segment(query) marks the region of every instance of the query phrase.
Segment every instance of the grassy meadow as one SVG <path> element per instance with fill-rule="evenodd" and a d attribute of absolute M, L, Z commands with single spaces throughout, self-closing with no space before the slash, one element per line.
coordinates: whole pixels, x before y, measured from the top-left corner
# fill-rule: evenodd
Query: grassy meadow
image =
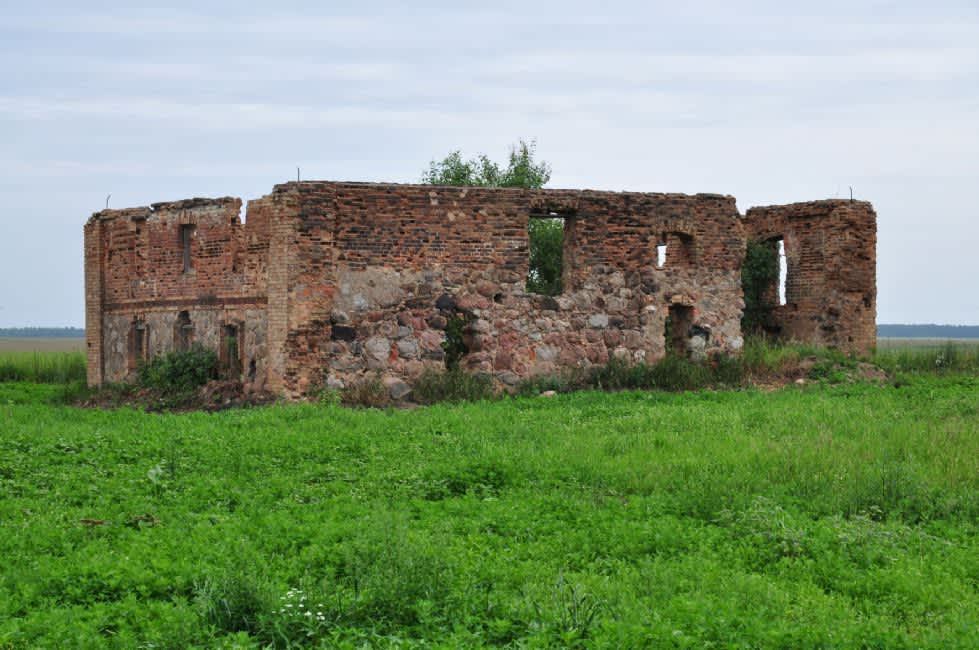
<path fill-rule="evenodd" d="M 51 384 L 68 384 L 74 382 L 84 382 L 86 378 L 86 358 L 82 351 L 0 351 L 0 382 L 13 382 L 18 381 Z"/>
<path fill-rule="evenodd" d="M 979 383 L 976 373 L 909 371 L 888 384 L 814 382 L 777 391 L 587 392 L 398 410 L 348 409 L 333 405 L 293 404 L 213 413 L 157 414 L 128 409 L 95 410 L 56 405 L 60 387 L 0 382 L 0 648 L 509 647 L 680 648 L 969 648 L 979 646 Z"/>
<path fill-rule="evenodd" d="M 11 352 L 85 352 L 85 339 L 80 337 L 30 337 L 0 336 L 0 354 Z"/>

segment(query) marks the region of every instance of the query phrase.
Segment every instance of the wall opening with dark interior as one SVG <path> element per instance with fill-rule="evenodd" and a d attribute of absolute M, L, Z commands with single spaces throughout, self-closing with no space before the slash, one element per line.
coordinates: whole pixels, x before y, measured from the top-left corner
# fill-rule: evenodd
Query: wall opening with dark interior
<path fill-rule="evenodd" d="M 130 329 L 128 344 L 128 367 L 129 371 L 136 370 L 139 364 L 147 360 L 149 355 L 149 331 L 145 322 L 139 319 L 133 319 Z"/>
<path fill-rule="evenodd" d="M 346 323 L 346 321 L 339 321 L 335 318 L 331 318 L 331 340 L 353 342 L 357 337 L 357 333 L 356 328 Z"/>
<path fill-rule="evenodd" d="M 746 254 L 742 267 L 742 285 L 745 305 L 741 324 L 744 334 L 777 334 L 772 315 L 775 308 L 784 303 L 786 276 L 784 272 L 784 245 L 780 236 L 760 241 L 752 241 L 747 244 Z"/>
<path fill-rule="evenodd" d="M 689 355 L 689 343 L 693 322 L 693 307 L 684 305 L 670 305 L 664 328 L 664 336 L 667 353 L 685 357 Z"/>
<path fill-rule="evenodd" d="M 174 346 L 176 350 L 181 352 L 189 350 L 194 341 L 194 327 L 190 318 L 188 311 L 181 311 L 178 315 L 174 327 Z"/>
<path fill-rule="evenodd" d="M 182 255 L 183 272 L 187 273 L 192 270 L 193 266 L 192 253 L 192 242 L 194 233 L 196 227 L 192 224 L 182 224 L 180 227 L 180 243 Z"/>
<path fill-rule="evenodd" d="M 242 367 L 240 337 L 240 328 L 235 324 L 225 324 L 222 328 L 223 337 L 219 355 L 219 359 L 224 375 L 230 378 L 239 378 L 242 372 Z"/>
<path fill-rule="evenodd" d="M 547 295 L 558 295 L 564 290 L 566 272 L 570 265 L 570 255 L 569 246 L 571 239 L 569 235 L 573 214 L 547 210 L 532 210 L 528 223 L 529 257 L 529 267 L 526 283 L 526 292 Z"/>

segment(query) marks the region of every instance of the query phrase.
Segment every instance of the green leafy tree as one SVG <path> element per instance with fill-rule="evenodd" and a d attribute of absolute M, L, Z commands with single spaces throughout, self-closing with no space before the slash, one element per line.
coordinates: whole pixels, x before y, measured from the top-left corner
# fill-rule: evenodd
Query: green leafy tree
<path fill-rule="evenodd" d="M 528 292 L 549 295 L 559 295 L 562 290 L 563 251 L 564 237 L 564 219 L 534 218 L 529 221 L 528 230 L 530 249 L 529 271 L 526 286 Z"/>
<path fill-rule="evenodd" d="M 468 160 L 464 159 L 460 151 L 452 152 L 440 161 L 432 160 L 422 179 L 422 183 L 435 185 L 492 187 L 516 187 L 532 189 L 543 187 L 550 179 L 551 169 L 547 162 L 535 162 L 536 143 L 520 140 L 517 145 L 511 147 L 507 163 L 505 167 L 489 159 L 484 153 Z"/>
<path fill-rule="evenodd" d="M 434 185 L 490 187 L 512 187 L 534 189 L 543 187 L 550 179 L 551 169 L 547 162 L 535 160 L 536 146 L 535 141 L 527 142 L 521 139 L 516 145 L 512 146 L 505 166 L 496 163 L 482 153 L 466 161 L 459 150 L 450 153 L 440 161 L 432 160 L 422 179 L 423 183 Z M 528 292 L 555 295 L 562 291 L 561 277 L 562 273 L 564 228 L 562 219 L 531 219 L 528 228 L 530 247 L 530 269 L 527 280 Z"/>

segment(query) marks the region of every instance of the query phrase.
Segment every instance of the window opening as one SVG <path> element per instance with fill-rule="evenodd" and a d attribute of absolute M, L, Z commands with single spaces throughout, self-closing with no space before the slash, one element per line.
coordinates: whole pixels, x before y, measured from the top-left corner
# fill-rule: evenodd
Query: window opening
<path fill-rule="evenodd" d="M 661 242 L 656 246 L 657 252 L 657 259 L 656 266 L 661 269 L 665 267 L 667 256 L 667 245 L 665 242 Z"/>
<path fill-rule="evenodd" d="M 134 370 L 138 367 L 140 363 L 148 359 L 149 344 L 149 333 L 147 325 L 142 320 L 134 320 L 130 330 L 128 364 L 129 370 Z"/>
<path fill-rule="evenodd" d="M 742 283 L 745 304 L 741 324 L 742 330 L 748 334 L 777 334 L 778 326 L 773 315 L 773 310 L 780 305 L 785 305 L 786 296 L 787 276 L 782 238 L 779 236 L 760 241 L 749 241 L 741 271 Z"/>
<path fill-rule="evenodd" d="M 565 250 L 569 219 L 557 212 L 549 211 L 542 214 L 531 214 L 528 224 L 529 254 L 529 267 L 526 283 L 526 292 L 547 295 L 559 295 L 564 287 L 565 263 Z"/>
<path fill-rule="evenodd" d="M 784 239 L 779 239 L 777 244 L 778 260 L 778 303 L 781 307 L 787 304 L 786 298 L 787 278 L 787 260 L 785 250 Z"/>
<path fill-rule="evenodd" d="M 189 350 L 193 342 L 194 334 L 194 328 L 189 315 L 189 311 L 181 311 L 178 316 L 175 325 L 175 347 L 177 351 L 185 351 Z"/>
<path fill-rule="evenodd" d="M 194 224 L 184 224 L 180 226 L 180 241 L 182 250 L 183 270 L 186 273 L 192 270 L 192 240 L 195 229 Z"/>
<path fill-rule="evenodd" d="M 239 333 L 239 329 L 237 325 L 229 324 L 223 327 L 223 337 L 220 358 L 221 364 L 227 377 L 235 378 L 240 377 L 242 370 L 242 364 L 240 350 Z"/>

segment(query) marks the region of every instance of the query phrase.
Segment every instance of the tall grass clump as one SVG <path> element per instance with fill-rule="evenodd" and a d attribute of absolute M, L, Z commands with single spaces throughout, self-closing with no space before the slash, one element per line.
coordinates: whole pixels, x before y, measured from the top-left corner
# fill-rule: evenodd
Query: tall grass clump
<path fill-rule="evenodd" d="M 381 408 L 388 405 L 390 401 L 388 392 L 384 386 L 379 375 L 372 375 L 350 382 L 340 392 L 340 403 L 346 406 L 350 406 L 370 408 Z"/>
<path fill-rule="evenodd" d="M 979 345 L 966 345 L 949 341 L 938 347 L 919 347 L 909 346 L 895 349 L 877 350 L 873 360 L 884 369 L 893 372 L 919 372 L 936 373 L 959 372 L 979 373 Z"/>
<path fill-rule="evenodd" d="M 5 382 L 19 381 L 37 383 L 66 384 L 86 380 L 86 360 L 83 352 L 6 352 L 0 353 L 0 381 Z"/>
<path fill-rule="evenodd" d="M 718 355 L 703 363 L 695 362 L 676 354 L 669 354 L 655 364 L 633 363 L 613 357 L 606 364 L 586 370 L 569 371 L 556 375 L 533 377 L 522 383 L 518 388 L 518 395 L 532 395 L 548 390 L 567 392 L 578 389 L 613 390 L 656 390 L 673 391 L 692 390 L 711 387 L 734 387 L 743 384 L 744 370 L 740 358 Z"/>
<path fill-rule="evenodd" d="M 439 402 L 479 401 L 493 398 L 495 394 L 492 377 L 484 374 L 468 373 L 456 367 L 443 371 L 439 371 L 432 369 L 426 369 L 412 384 L 412 396 L 419 404 L 432 404 Z"/>

